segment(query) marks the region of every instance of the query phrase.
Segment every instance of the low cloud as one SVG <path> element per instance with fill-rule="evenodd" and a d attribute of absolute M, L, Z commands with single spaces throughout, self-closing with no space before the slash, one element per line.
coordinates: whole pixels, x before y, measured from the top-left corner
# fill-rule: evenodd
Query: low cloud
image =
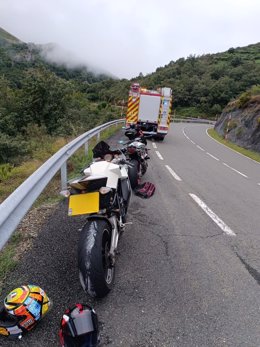
<path fill-rule="evenodd" d="M 129 2 L 114 0 L 54 0 L 0 0 L 0 23 L 3 28 L 23 41 L 38 44 L 45 44 L 49 42 L 56 42 L 59 47 L 47 52 L 48 59 L 53 59 L 66 64 L 81 64 L 96 69 L 103 69 L 121 78 L 129 78 L 137 76 L 141 72 L 145 75 L 170 62 L 192 54 L 197 55 L 222 52 L 232 47 L 245 46 L 259 42 L 259 25 L 260 5 L 259 0 L 184 0 L 180 1 L 166 0 L 133 0 Z"/>
<path fill-rule="evenodd" d="M 72 69 L 74 68 L 85 67 L 89 71 L 93 72 L 95 74 L 103 74 L 112 75 L 108 72 L 100 68 L 101 67 L 94 66 L 90 63 L 86 61 L 86 59 L 81 58 L 71 51 L 66 49 L 60 45 L 55 43 L 50 43 L 46 44 L 38 45 L 40 49 L 40 53 L 43 58 L 50 63 L 54 63 L 65 66 Z"/>

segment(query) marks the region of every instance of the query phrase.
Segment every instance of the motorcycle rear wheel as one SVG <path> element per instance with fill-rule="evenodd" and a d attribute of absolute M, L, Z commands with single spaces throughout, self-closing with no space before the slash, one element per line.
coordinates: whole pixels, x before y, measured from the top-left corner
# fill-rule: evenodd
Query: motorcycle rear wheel
<path fill-rule="evenodd" d="M 146 161 L 141 164 L 141 168 L 142 176 L 146 173 L 148 166 L 147 162 Z"/>
<path fill-rule="evenodd" d="M 129 166 L 128 170 L 128 174 L 132 190 L 136 188 L 138 184 L 139 172 L 139 165 L 140 165 L 138 161 L 134 159 L 130 160 L 131 167 Z"/>
<path fill-rule="evenodd" d="M 78 258 L 79 276 L 82 287 L 91 297 L 101 298 L 105 297 L 111 289 L 113 285 L 115 274 L 115 267 L 112 266 L 110 258 L 108 254 L 110 249 L 112 232 L 111 227 L 106 220 L 98 219 L 88 221 L 82 229 L 78 246 Z"/>

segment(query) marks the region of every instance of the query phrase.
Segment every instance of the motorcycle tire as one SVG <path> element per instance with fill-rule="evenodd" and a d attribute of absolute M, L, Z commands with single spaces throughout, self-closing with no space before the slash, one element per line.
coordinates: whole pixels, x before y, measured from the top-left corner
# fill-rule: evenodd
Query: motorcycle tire
<path fill-rule="evenodd" d="M 91 220 L 86 223 L 81 232 L 78 247 L 78 262 L 80 283 L 85 291 L 91 296 L 97 298 L 104 298 L 109 292 L 113 285 L 115 274 L 115 267 L 112 265 L 108 255 L 110 249 L 112 233 L 111 227 L 107 220 L 97 219 L 95 220 Z"/>
<path fill-rule="evenodd" d="M 146 173 L 148 166 L 148 164 L 149 163 L 145 162 L 141 164 L 141 168 L 142 176 Z"/>
<path fill-rule="evenodd" d="M 132 190 L 136 188 L 138 184 L 139 172 L 139 164 L 137 160 L 133 159 L 134 160 L 130 160 L 131 167 L 129 166 L 128 170 L 128 174 Z"/>

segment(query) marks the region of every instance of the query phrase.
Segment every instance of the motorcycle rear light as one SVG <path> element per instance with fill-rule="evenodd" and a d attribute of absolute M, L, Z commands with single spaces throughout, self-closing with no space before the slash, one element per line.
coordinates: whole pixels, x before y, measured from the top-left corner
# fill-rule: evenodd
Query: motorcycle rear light
<path fill-rule="evenodd" d="M 110 192 L 111 190 L 111 188 L 107 187 L 101 187 L 99 190 L 100 194 L 104 195 Z"/>

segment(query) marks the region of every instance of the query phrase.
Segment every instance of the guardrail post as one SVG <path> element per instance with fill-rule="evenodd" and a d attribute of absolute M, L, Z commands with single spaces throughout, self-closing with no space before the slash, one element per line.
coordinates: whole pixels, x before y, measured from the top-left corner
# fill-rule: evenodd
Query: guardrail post
<path fill-rule="evenodd" d="M 100 132 L 98 132 L 97 137 L 97 141 L 100 141 Z"/>
<path fill-rule="evenodd" d="M 88 154 L 89 145 L 88 147 L 88 141 L 87 141 L 84 146 L 85 150 L 84 149 L 85 153 L 86 157 Z"/>
<path fill-rule="evenodd" d="M 67 188 L 67 163 L 66 161 L 63 165 L 62 163 L 61 170 L 61 190 L 66 190 Z"/>

